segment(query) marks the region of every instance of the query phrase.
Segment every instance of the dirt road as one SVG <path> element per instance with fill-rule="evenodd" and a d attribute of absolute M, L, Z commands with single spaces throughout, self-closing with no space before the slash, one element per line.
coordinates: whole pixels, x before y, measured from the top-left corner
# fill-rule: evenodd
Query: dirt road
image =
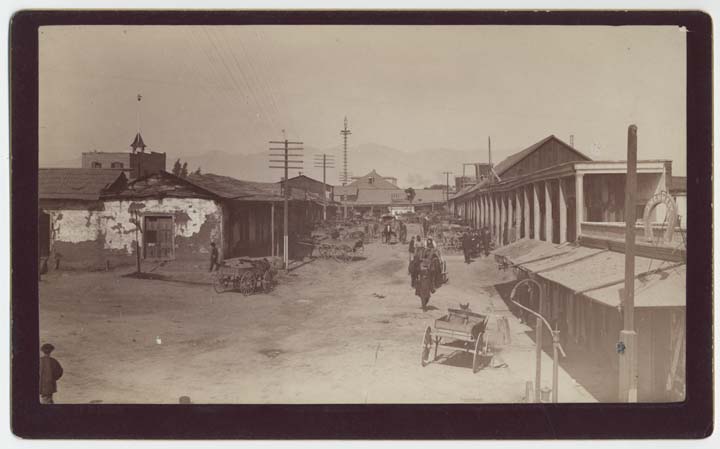
<path fill-rule="evenodd" d="M 378 243 L 367 246 L 366 259 L 344 264 L 319 259 L 281 277 L 279 287 L 269 295 L 216 294 L 210 286 L 186 276 L 176 276 L 174 281 L 142 280 L 122 277 L 123 272 L 93 273 L 52 273 L 40 282 L 40 325 L 42 342 L 51 341 L 57 348 L 54 354 L 67 370 L 59 383 L 58 403 L 177 403 L 180 396 L 189 396 L 193 403 L 509 403 L 522 401 L 526 381 L 534 378 L 534 348 L 526 327 L 510 317 L 512 343 L 498 348 L 506 367 L 484 369 L 473 375 L 470 358 L 461 353 L 422 368 L 420 362 L 421 340 L 425 327 L 451 307 L 468 302 L 474 311 L 492 314 L 493 318 L 510 315 L 492 286 L 511 279 L 511 274 L 499 272 L 490 258 L 465 265 L 461 255 L 447 256 L 450 282 L 439 289 L 429 303 L 437 309 L 423 312 L 409 284 L 405 245 L 383 245 Z M 595 401 L 561 369 L 560 401 Z M 550 385 L 551 359 L 544 357 L 544 385 Z M 199 266 L 198 278 L 206 277 Z"/>

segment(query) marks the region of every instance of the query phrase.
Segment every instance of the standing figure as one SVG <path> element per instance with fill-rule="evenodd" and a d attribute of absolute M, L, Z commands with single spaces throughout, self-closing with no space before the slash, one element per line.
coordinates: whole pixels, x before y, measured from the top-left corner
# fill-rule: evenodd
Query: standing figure
<path fill-rule="evenodd" d="M 415 293 L 421 300 L 421 307 L 424 313 L 426 311 L 429 300 L 433 291 L 429 260 L 426 258 L 422 260 L 416 282 Z"/>
<path fill-rule="evenodd" d="M 469 264 L 471 260 L 472 238 L 470 232 L 465 232 L 462 238 L 462 246 L 464 255 L 465 263 Z"/>
<path fill-rule="evenodd" d="M 422 220 L 422 224 L 423 236 L 426 237 L 428 236 L 430 224 L 429 220 L 427 216 L 423 216 Z"/>
<path fill-rule="evenodd" d="M 409 245 L 408 249 L 409 253 L 409 261 L 412 261 L 415 251 L 415 239 L 411 239 Z"/>
<path fill-rule="evenodd" d="M 417 247 L 413 256 L 409 263 L 408 270 L 411 277 L 411 288 L 415 288 L 419 274 L 423 251 L 422 247 Z"/>
<path fill-rule="evenodd" d="M 209 272 L 210 271 L 211 272 L 219 268 L 218 257 L 219 259 L 219 253 L 217 248 L 215 242 L 211 242 L 210 266 Z"/>
<path fill-rule="evenodd" d="M 46 343 L 41 346 L 41 351 L 43 354 L 40 359 L 40 400 L 41 404 L 53 404 L 53 394 L 58 391 L 56 382 L 63 376 L 63 369 L 59 362 L 50 355 L 55 348 L 52 344 Z"/>

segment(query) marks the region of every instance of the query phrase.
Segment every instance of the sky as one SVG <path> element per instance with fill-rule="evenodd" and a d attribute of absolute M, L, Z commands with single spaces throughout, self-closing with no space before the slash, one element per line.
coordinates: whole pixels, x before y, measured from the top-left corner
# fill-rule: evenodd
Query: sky
<path fill-rule="evenodd" d="M 365 143 L 381 144 L 410 153 L 426 149 L 485 150 L 489 136 L 500 157 L 522 149 L 553 133 L 567 142 L 573 134 L 576 148 L 595 159 L 625 159 L 628 125 L 637 124 L 639 159 L 672 159 L 674 175 L 686 174 L 685 152 L 686 116 L 685 31 L 677 27 L 435 26 L 287 26 L 165 27 L 81 26 L 40 28 L 40 165 L 59 165 L 77 159 L 82 151 L 126 151 L 138 127 L 151 150 L 190 156 L 210 151 L 244 154 L 266 152 L 267 142 L 287 137 L 315 148 L 335 148 L 343 142 L 339 132 L 347 115 L 351 131 L 350 148 Z"/>

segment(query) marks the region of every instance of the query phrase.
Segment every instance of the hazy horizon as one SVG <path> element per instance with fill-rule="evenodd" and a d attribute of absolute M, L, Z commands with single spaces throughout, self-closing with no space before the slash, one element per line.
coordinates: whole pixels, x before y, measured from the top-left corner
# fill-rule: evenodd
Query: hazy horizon
<path fill-rule="evenodd" d="M 168 169 L 177 157 L 187 158 L 218 150 L 234 156 L 266 153 L 267 141 L 280 139 L 284 128 L 289 139 L 305 141 L 306 147 L 327 151 L 341 145 L 340 130 L 346 115 L 351 129 L 349 167 L 358 176 L 363 156 L 352 151 L 363 145 L 383 145 L 411 155 L 443 149 L 479 155 L 470 162 L 487 160 L 487 136 L 491 136 L 495 162 L 552 134 L 567 142 L 572 134 L 576 148 L 596 159 L 625 159 L 627 125 L 639 125 L 639 159 L 671 159 L 674 175 L 686 174 L 685 31 L 677 27 L 465 26 L 271 26 L 179 27 L 159 26 L 64 26 L 40 28 L 40 166 L 57 165 L 78 159 L 83 151 L 126 151 L 138 127 L 138 94 L 142 94 L 139 125 L 150 150 L 168 153 Z M 449 159 L 446 166 L 429 165 L 420 168 L 426 178 L 436 180 L 442 170 L 462 171 L 462 167 Z M 305 151 L 306 169 L 312 167 L 312 153 Z"/>

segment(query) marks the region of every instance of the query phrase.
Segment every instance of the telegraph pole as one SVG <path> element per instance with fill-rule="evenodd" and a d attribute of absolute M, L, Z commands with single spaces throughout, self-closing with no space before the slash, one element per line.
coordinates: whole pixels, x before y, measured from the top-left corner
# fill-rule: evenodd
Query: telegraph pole
<path fill-rule="evenodd" d="M 441 173 L 446 175 L 446 206 L 449 212 L 449 176 L 454 173 L 453 172 L 445 171 Z"/>
<path fill-rule="evenodd" d="M 279 166 L 270 164 L 269 168 L 284 170 L 283 187 L 284 200 L 283 217 L 283 259 L 285 271 L 289 268 L 289 250 L 288 217 L 288 205 L 291 188 L 288 181 L 288 170 L 293 169 L 302 170 L 303 158 L 302 147 L 290 147 L 290 145 L 302 145 L 304 142 L 292 142 L 285 139 L 282 141 L 268 141 L 272 145 L 284 145 L 281 147 L 270 147 L 270 157 L 283 157 L 283 160 L 273 159 L 268 160 L 271 163 L 282 163 L 283 165 Z M 299 159 L 289 159 L 291 158 L 301 158 Z M 289 153 L 292 151 L 296 153 Z"/>
<path fill-rule="evenodd" d="M 326 172 L 326 168 L 334 168 L 334 156 L 323 153 L 321 154 L 315 154 L 314 167 L 323 169 L 323 190 L 324 188 L 323 197 L 323 221 L 327 220 L 326 208 L 327 204 L 327 200 L 326 195 L 327 195 Z"/>
<path fill-rule="evenodd" d="M 623 329 L 620 333 L 620 340 L 617 346 L 617 351 L 619 355 L 619 402 L 637 402 L 638 377 L 637 368 L 637 333 L 634 326 L 634 299 L 635 277 L 635 252 L 637 177 L 637 126 L 633 124 L 628 127 L 627 170 L 625 192 L 625 219 L 626 225 L 624 298 L 622 306 L 623 318 Z"/>
<path fill-rule="evenodd" d="M 343 151 L 344 156 L 343 165 L 343 170 L 341 176 L 341 181 L 343 186 L 347 184 L 349 179 L 347 167 L 348 165 L 347 145 L 348 135 L 352 134 L 348 126 L 348 121 L 346 116 L 344 119 L 344 128 L 339 132 L 343 137 Z"/>

